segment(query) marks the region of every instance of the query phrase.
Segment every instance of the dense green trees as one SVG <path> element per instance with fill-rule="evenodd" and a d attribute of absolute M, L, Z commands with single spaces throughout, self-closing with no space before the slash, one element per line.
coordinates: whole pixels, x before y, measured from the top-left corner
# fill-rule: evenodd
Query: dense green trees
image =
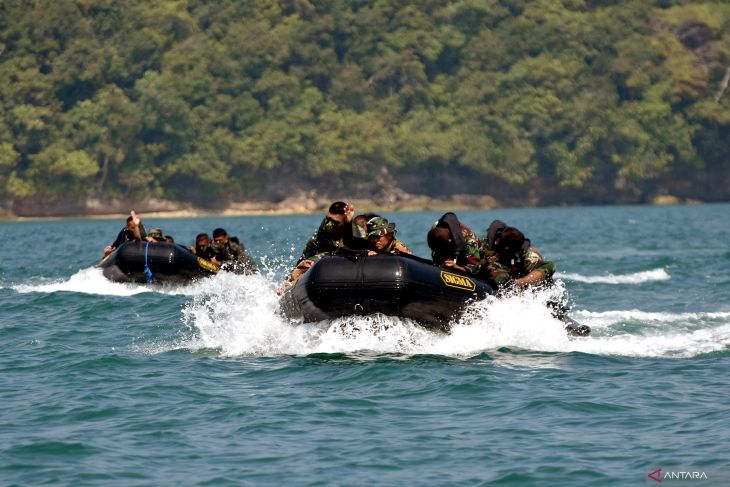
<path fill-rule="evenodd" d="M 363 191 L 378 189 L 365 183 L 386 168 L 407 191 L 448 191 L 453 188 L 432 182 L 446 174 L 459 191 L 481 191 L 518 203 L 526 191 L 546 203 L 638 201 L 670 189 L 686 196 L 727 199 L 730 180 L 730 93 L 724 93 L 723 77 L 730 66 L 730 4 L 722 1 L 642 0 L 437 0 L 415 1 L 369 0 L 271 0 L 206 2 L 202 0 L 6 0 L 0 7 L 0 206 L 79 204 L 89 197 L 127 199 L 159 197 L 215 206 L 234 200 L 271 197 L 278 178 L 291 191 L 312 188 Z"/>

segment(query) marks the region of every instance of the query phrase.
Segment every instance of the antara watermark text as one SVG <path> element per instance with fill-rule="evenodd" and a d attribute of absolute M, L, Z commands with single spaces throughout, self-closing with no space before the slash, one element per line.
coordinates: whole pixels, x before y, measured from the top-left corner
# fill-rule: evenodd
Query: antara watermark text
<path fill-rule="evenodd" d="M 703 471 L 695 471 L 673 470 L 659 468 L 647 474 L 649 478 L 659 483 L 672 480 L 708 480 L 707 472 Z"/>

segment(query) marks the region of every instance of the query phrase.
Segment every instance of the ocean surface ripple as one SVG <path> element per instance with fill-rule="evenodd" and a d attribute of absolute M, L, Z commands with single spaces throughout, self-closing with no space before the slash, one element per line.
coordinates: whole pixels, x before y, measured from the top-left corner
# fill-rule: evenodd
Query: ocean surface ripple
<path fill-rule="evenodd" d="M 497 217 L 523 229 L 543 254 L 557 262 L 560 285 L 570 294 L 571 316 L 594 329 L 590 339 L 569 338 L 544 305 L 551 293 L 518 294 L 474 303 L 449 335 L 428 332 L 411 321 L 380 315 L 301 324 L 280 317 L 276 290 L 320 216 L 211 218 L 146 221 L 187 244 L 199 232 L 221 226 L 240 236 L 264 270 L 256 276 L 219 275 L 185 286 L 126 285 L 108 282 L 94 265 L 103 246 L 113 239 L 123 221 L 0 222 L 4 242 L 23 242 L 30 259 L 19 258 L 9 244 L 0 249 L 0 392 L 2 401 L 0 485 L 557 485 L 646 485 L 653 470 L 705 472 L 709 480 L 691 485 L 728 484 L 727 395 L 730 386 L 730 282 L 727 278 L 730 204 L 679 207 L 559 208 L 458 213 L 464 222 L 481 233 Z M 437 212 L 386 214 L 398 224 L 399 236 L 419 255 L 428 256 L 424 235 Z M 691 236 L 709 230 L 714 233 L 701 243 Z"/>

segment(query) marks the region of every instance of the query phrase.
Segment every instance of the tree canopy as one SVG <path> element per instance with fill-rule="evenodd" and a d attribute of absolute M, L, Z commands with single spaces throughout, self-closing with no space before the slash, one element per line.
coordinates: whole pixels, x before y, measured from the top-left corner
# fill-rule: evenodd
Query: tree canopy
<path fill-rule="evenodd" d="M 155 197 L 211 206 L 249 199 L 266 199 L 283 192 L 305 189 L 377 191 L 375 175 L 387 173 L 395 186 L 411 192 L 480 192 L 519 202 L 528 191 L 542 203 L 602 203 L 640 200 L 669 191 L 693 198 L 727 199 L 730 186 L 730 93 L 725 92 L 730 74 L 730 5 L 725 1 L 645 0 L 257 0 L 248 2 L 188 0 L 6 0 L 0 6 L 0 206 L 76 204 L 90 197 L 128 200 Z"/>

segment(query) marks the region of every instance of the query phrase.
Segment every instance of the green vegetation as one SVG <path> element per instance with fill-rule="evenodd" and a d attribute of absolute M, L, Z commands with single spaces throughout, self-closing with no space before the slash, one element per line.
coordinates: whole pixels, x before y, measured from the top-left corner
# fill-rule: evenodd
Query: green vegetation
<path fill-rule="evenodd" d="M 725 1 L 637 0 L 250 0 L 126 0 L 4 0 L 0 6 L 0 206 L 80 204 L 89 197 L 130 200 L 153 196 L 214 207 L 235 200 L 272 197 L 314 187 L 321 191 L 375 191 L 367 182 L 389 174 L 394 185 L 412 192 L 479 191 L 518 203 L 528 192 L 536 202 L 552 203 L 641 201 L 663 192 L 705 199 L 727 199 L 730 182 L 730 92 L 723 93 L 723 79 L 730 66 L 730 5 Z"/>

